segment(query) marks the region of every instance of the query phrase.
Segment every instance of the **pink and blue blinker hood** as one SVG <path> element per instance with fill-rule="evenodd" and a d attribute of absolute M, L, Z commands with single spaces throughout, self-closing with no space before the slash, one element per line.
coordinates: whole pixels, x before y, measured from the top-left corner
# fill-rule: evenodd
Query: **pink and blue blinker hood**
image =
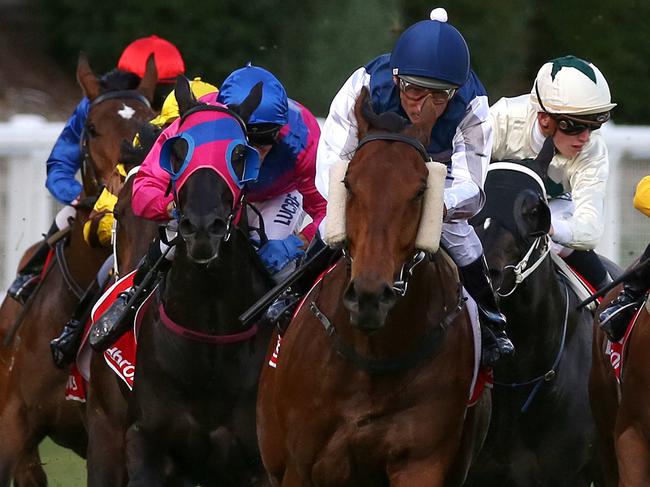
<path fill-rule="evenodd" d="M 257 180 L 261 164 L 258 151 L 248 144 L 243 121 L 233 112 L 221 105 L 202 105 L 189 111 L 181 120 L 176 134 L 164 142 L 161 148 L 159 162 L 161 168 L 170 175 L 172 188 L 176 194 L 191 175 L 199 169 L 205 168 L 215 171 L 225 181 L 233 195 L 233 204 L 237 201 L 246 183 Z M 173 144 L 180 139 L 184 140 L 188 146 L 187 154 L 178 171 L 174 171 L 171 159 Z M 242 174 L 237 174 L 232 161 L 234 151 L 239 146 L 244 146 L 245 162 Z"/>

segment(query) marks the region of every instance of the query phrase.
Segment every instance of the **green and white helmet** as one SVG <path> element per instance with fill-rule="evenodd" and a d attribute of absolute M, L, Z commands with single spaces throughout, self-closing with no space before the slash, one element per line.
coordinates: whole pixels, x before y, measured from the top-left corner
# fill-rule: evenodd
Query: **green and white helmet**
<path fill-rule="evenodd" d="M 531 103 L 540 111 L 554 114 L 583 115 L 606 114 L 617 105 L 611 102 L 611 96 L 608 84 L 604 76 L 595 65 L 574 56 L 565 56 L 547 62 L 540 68 L 531 91 Z"/>

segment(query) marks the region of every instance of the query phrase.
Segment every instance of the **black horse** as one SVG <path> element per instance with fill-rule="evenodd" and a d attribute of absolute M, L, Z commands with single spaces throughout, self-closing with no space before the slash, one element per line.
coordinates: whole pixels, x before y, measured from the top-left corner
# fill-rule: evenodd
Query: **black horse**
<path fill-rule="evenodd" d="M 248 232 L 234 225 L 243 199 L 223 177 L 231 171 L 206 168 L 205 164 L 218 164 L 224 162 L 201 160 L 202 168 L 194 169 L 179 186 L 176 200 L 179 213 L 179 241 L 176 246 L 175 259 L 157 297 L 146 316 L 138 341 L 137 366 L 130 408 L 134 421 L 127 433 L 127 459 L 130 486 L 186 485 L 223 486 L 254 485 L 264 477 L 257 446 L 255 419 L 255 408 L 258 378 L 272 329 L 242 329 L 237 317 L 271 287 L 272 282 L 249 242 Z M 195 117 L 218 117 L 238 130 L 240 140 L 246 137 L 236 115 L 193 103 L 187 83 L 179 81 L 176 92 L 182 118 L 179 133 L 188 134 Z M 171 142 L 171 166 L 174 173 L 178 171 L 184 160 L 199 156 L 198 142 L 189 158 L 186 139 L 178 138 Z M 260 83 L 236 111 L 245 121 L 259 103 L 261 95 Z M 248 162 L 243 152 L 235 149 L 230 157 L 232 174 L 241 181 Z"/>
<path fill-rule="evenodd" d="M 588 487 L 594 479 L 593 458 L 594 421 L 591 415 L 587 388 L 591 361 L 592 313 L 585 309 L 577 310 L 578 298 L 565 279 L 557 270 L 549 253 L 549 231 L 551 220 L 541 176 L 545 172 L 538 160 L 492 164 L 486 182 L 487 204 L 472 221 L 483 244 L 495 287 L 500 290 L 502 311 L 507 315 L 509 333 L 518 351 L 511 360 L 498 364 L 494 371 L 493 410 L 488 436 L 478 460 L 472 468 L 466 485 L 479 487 L 518 487 L 545 486 Z"/>

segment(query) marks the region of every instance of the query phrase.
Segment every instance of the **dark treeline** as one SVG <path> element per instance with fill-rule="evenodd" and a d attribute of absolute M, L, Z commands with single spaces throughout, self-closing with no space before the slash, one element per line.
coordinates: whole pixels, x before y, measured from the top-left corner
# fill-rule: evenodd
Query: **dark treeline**
<path fill-rule="evenodd" d="M 285 84 L 291 97 L 301 101 L 319 115 L 325 115 L 332 97 L 352 71 L 378 54 L 389 51 L 400 32 L 412 22 L 426 18 L 433 6 L 445 6 L 451 21 L 465 36 L 470 47 L 473 67 L 487 88 L 492 102 L 503 96 L 512 96 L 529 91 L 536 71 L 544 61 L 564 54 L 572 54 L 595 62 L 608 79 L 614 100 L 619 103 L 613 117 L 617 123 L 649 123 L 650 99 L 645 90 L 649 73 L 650 35 L 646 20 L 650 17 L 650 2 L 639 0 L 608 1 L 604 0 L 493 0 L 486 2 L 463 0 L 436 3 L 429 0 L 331 0 L 324 2 L 305 0 L 196 0 L 190 2 L 155 0 L 93 2 L 85 0 L 32 0 L 37 3 L 52 54 L 73 71 L 78 50 L 86 50 L 97 73 L 113 68 L 122 48 L 135 38 L 155 33 L 176 43 L 185 57 L 190 77 L 198 75 L 218 85 L 229 72 L 249 61 L 272 70 Z"/>

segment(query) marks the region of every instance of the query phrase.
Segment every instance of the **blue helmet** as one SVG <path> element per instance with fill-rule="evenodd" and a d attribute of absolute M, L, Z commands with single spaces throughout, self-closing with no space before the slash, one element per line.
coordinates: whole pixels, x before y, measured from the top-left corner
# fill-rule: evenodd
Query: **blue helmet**
<path fill-rule="evenodd" d="M 288 123 L 288 100 L 286 91 L 281 82 L 270 72 L 262 68 L 249 64 L 244 67 L 234 71 L 225 79 L 217 96 L 217 102 L 227 105 L 234 104 L 240 104 L 258 82 L 263 81 L 261 102 L 248 121 L 248 125 L 278 125 L 283 126 Z"/>
<path fill-rule="evenodd" d="M 470 67 L 470 58 L 468 46 L 459 31 L 450 24 L 436 20 L 423 20 L 411 26 L 400 35 L 391 54 L 390 65 L 393 74 L 413 83 L 432 88 L 457 88 L 463 85 L 468 78 Z"/>

